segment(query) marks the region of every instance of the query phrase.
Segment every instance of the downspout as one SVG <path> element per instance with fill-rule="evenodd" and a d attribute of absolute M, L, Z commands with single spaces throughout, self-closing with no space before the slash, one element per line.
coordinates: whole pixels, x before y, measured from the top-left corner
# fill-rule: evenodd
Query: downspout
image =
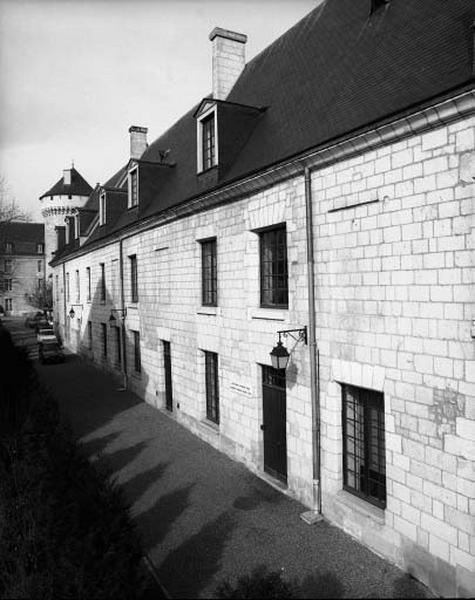
<path fill-rule="evenodd" d="M 302 514 L 302 519 L 311 524 L 320 520 L 322 509 L 320 435 L 320 402 L 319 353 L 316 338 L 316 321 L 314 244 L 311 181 L 311 173 L 309 167 L 304 168 L 305 189 L 306 221 L 307 267 L 308 301 L 309 325 L 308 340 L 310 359 L 310 376 L 312 419 L 312 459 L 313 499 L 313 510 Z"/>
<path fill-rule="evenodd" d="M 128 389 L 127 388 L 128 382 L 127 369 L 126 342 L 125 319 L 125 308 L 124 285 L 124 276 L 123 253 L 123 240 L 119 239 L 119 244 L 120 284 L 121 308 L 121 328 L 122 350 L 122 360 L 123 372 L 124 390 Z"/>
<path fill-rule="evenodd" d="M 64 333 L 63 331 L 64 338 L 66 338 L 67 320 L 66 320 L 68 317 L 67 313 L 66 284 L 65 262 L 63 262 L 63 298 L 64 320 Z M 69 338 L 68 341 L 69 343 Z"/>

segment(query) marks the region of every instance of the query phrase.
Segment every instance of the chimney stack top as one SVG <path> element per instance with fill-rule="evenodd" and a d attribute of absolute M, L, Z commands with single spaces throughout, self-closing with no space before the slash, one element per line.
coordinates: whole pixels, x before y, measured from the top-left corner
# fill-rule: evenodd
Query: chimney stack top
<path fill-rule="evenodd" d="M 247 41 L 247 35 L 235 32 L 218 27 L 215 27 L 210 34 L 209 37 L 210 40 L 213 41 L 215 37 L 219 36 L 220 37 L 245 44 Z"/>

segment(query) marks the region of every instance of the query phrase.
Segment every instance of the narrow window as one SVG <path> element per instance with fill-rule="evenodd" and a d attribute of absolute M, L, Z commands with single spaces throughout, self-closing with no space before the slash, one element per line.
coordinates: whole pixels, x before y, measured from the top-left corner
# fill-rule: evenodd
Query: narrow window
<path fill-rule="evenodd" d="M 5 279 L 5 286 L 4 291 L 12 291 L 12 279 Z"/>
<path fill-rule="evenodd" d="M 131 255 L 133 256 L 129 256 L 130 266 L 131 288 L 131 302 L 135 303 L 138 302 L 138 290 L 137 267 L 137 259 L 136 255 Z"/>
<path fill-rule="evenodd" d="M 203 241 L 201 244 L 202 250 L 202 304 L 206 306 L 217 306 L 217 250 L 216 239 Z"/>
<path fill-rule="evenodd" d="M 106 298 L 106 291 L 105 270 L 105 263 L 100 263 L 100 300 L 101 302 L 105 302 Z"/>
<path fill-rule="evenodd" d="M 116 360 L 115 364 L 117 368 L 120 368 L 122 363 L 121 348 L 121 331 L 120 327 L 114 327 L 115 335 L 116 358 Z"/>
<path fill-rule="evenodd" d="M 76 283 L 75 281 L 76 293 L 76 302 L 79 302 L 80 300 L 80 279 L 79 270 L 76 270 L 75 275 Z"/>
<path fill-rule="evenodd" d="M 59 280 L 58 275 L 55 275 L 55 294 L 56 302 L 58 305 L 59 301 Z"/>
<path fill-rule="evenodd" d="M 202 133 L 202 148 L 203 170 L 208 169 L 215 165 L 215 117 L 213 113 L 201 121 Z"/>
<path fill-rule="evenodd" d="M 130 178 L 129 182 L 130 186 L 130 194 L 129 207 L 133 207 L 138 205 L 138 174 L 137 169 L 130 172 Z"/>
<path fill-rule="evenodd" d="M 386 504 L 385 453 L 384 398 L 382 393 L 343 384 L 342 390 L 343 452 L 343 465 L 344 489 L 374 504 L 384 508 Z"/>
<path fill-rule="evenodd" d="M 43 261 L 39 260 L 37 262 L 37 272 L 41 272 L 42 270 L 42 262 Z"/>
<path fill-rule="evenodd" d="M 5 301 L 5 309 L 8 313 L 9 312 L 13 310 L 12 299 L 10 298 L 6 298 Z"/>
<path fill-rule="evenodd" d="M 218 356 L 216 353 L 205 351 L 205 367 L 206 389 L 206 415 L 209 420 L 219 425 L 219 396 L 218 373 Z"/>
<path fill-rule="evenodd" d="M 134 367 L 136 372 L 139 373 L 141 372 L 141 364 L 140 341 L 140 333 L 137 331 L 133 331 L 134 341 Z"/>
<path fill-rule="evenodd" d="M 66 302 L 69 302 L 70 300 L 70 287 L 69 272 L 67 272 L 66 275 Z"/>
<path fill-rule="evenodd" d="M 91 351 L 92 349 L 93 342 L 92 335 L 92 322 L 90 321 L 88 321 L 87 331 L 88 333 L 88 347 Z"/>
<path fill-rule="evenodd" d="M 102 357 L 107 360 L 107 326 L 105 323 L 101 323 L 102 341 Z"/>
<path fill-rule="evenodd" d="M 87 296 L 86 300 L 89 301 L 91 301 L 91 271 L 90 267 L 86 267 L 86 271 L 87 289 Z"/>
<path fill-rule="evenodd" d="M 106 222 L 106 198 L 105 194 L 101 194 L 99 200 L 99 225 L 101 226 L 105 224 Z"/>
<path fill-rule="evenodd" d="M 281 226 L 264 231 L 260 233 L 260 274 L 261 306 L 266 307 L 288 308 L 288 282 L 287 259 L 286 232 L 286 225 Z"/>

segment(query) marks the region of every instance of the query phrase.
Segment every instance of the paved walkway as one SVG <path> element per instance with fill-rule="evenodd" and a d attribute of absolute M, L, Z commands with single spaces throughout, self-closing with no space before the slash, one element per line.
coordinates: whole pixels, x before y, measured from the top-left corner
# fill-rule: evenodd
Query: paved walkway
<path fill-rule="evenodd" d="M 43 380 L 50 386 L 80 439 L 88 456 L 111 467 L 117 481 L 123 488 L 142 537 L 144 549 L 149 553 L 163 584 L 172 598 L 212 597 L 217 584 L 224 578 L 234 579 L 239 575 L 248 573 L 259 565 L 266 565 L 271 569 L 284 569 L 284 576 L 298 581 L 304 598 L 362 597 L 369 598 L 407 597 L 411 598 L 430 597 L 426 588 L 368 550 L 340 530 L 323 521 L 310 527 L 299 518 L 304 506 L 280 493 L 236 463 L 197 438 L 168 416 L 148 405 L 130 392 L 120 392 L 110 377 L 71 355 L 65 364 L 38 368 Z"/>

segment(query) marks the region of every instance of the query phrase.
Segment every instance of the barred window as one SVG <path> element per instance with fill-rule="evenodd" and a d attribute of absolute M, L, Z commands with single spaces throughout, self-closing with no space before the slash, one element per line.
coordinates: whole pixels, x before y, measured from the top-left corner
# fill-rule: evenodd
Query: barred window
<path fill-rule="evenodd" d="M 209 420 L 219 425 L 219 395 L 218 372 L 218 356 L 216 353 L 205 351 L 205 367 L 206 389 L 206 415 Z"/>
<path fill-rule="evenodd" d="M 138 289 L 137 266 L 137 259 L 136 255 L 131 255 L 133 256 L 129 256 L 130 265 L 131 287 L 131 301 L 134 303 L 138 302 Z"/>
<path fill-rule="evenodd" d="M 260 277 L 261 299 L 261 306 L 266 307 L 282 307 L 286 308 L 288 305 L 288 278 L 287 261 L 286 228 L 285 224 L 280 226 L 260 232 Z"/>
<path fill-rule="evenodd" d="M 140 333 L 137 331 L 133 331 L 134 341 L 134 367 L 136 372 L 139 373 L 141 372 L 141 364 L 140 341 Z"/>
<path fill-rule="evenodd" d="M 202 304 L 206 306 L 217 306 L 217 250 L 216 239 L 201 241 L 202 253 Z"/>
<path fill-rule="evenodd" d="M 343 465 L 344 489 L 374 504 L 384 508 L 386 504 L 385 448 L 384 407 L 384 397 L 382 393 L 343 384 L 342 392 L 343 404 Z"/>
<path fill-rule="evenodd" d="M 202 133 L 202 150 L 203 170 L 208 169 L 215 165 L 216 160 L 215 139 L 215 121 L 214 112 L 201 121 Z"/>
<path fill-rule="evenodd" d="M 100 263 L 100 300 L 101 302 L 105 302 L 106 298 L 106 291 L 105 270 L 105 263 Z"/>

